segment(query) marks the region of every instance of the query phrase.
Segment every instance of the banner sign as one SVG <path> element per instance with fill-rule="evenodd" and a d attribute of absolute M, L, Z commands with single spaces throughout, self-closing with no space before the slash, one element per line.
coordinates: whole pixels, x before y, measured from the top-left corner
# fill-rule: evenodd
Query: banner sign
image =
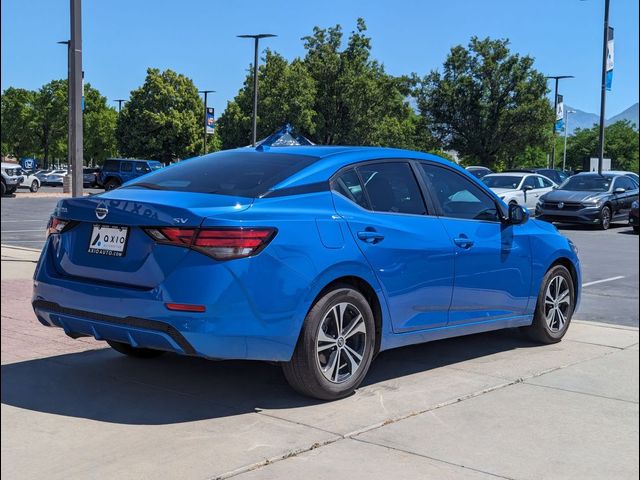
<path fill-rule="evenodd" d="M 209 134 L 213 134 L 214 132 L 215 125 L 214 112 L 214 108 L 210 107 L 206 107 L 206 133 Z"/>
<path fill-rule="evenodd" d="M 556 120 L 555 124 L 555 128 L 556 132 L 561 132 L 564 128 L 564 110 L 563 95 L 557 95 Z"/>
<path fill-rule="evenodd" d="M 606 72 L 606 90 L 611 92 L 614 63 L 614 31 L 613 27 L 608 27 L 607 40 Z"/>

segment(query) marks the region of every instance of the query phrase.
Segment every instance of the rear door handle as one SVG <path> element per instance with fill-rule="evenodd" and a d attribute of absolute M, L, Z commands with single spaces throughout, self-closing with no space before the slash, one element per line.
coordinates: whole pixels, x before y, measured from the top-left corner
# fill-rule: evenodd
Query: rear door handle
<path fill-rule="evenodd" d="M 380 233 L 375 231 L 366 230 L 364 231 L 359 231 L 357 234 L 358 238 L 363 241 L 369 243 L 376 243 L 384 239 L 384 235 Z"/>
<path fill-rule="evenodd" d="M 463 237 L 459 237 L 454 239 L 454 243 L 458 246 L 465 249 L 469 249 L 470 248 L 474 245 L 474 241 L 468 238 Z"/>

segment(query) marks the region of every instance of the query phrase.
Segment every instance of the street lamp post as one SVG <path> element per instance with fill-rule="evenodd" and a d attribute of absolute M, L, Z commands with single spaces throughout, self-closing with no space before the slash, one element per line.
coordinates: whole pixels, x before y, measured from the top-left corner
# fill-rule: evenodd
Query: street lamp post
<path fill-rule="evenodd" d="M 609 10 L 610 0 L 605 0 L 604 25 L 603 56 L 601 78 L 601 101 L 600 112 L 599 135 L 598 174 L 602 175 L 602 170 L 604 154 L 605 114 L 606 90 L 606 77 L 607 55 L 608 34 L 609 24 Z"/>
<path fill-rule="evenodd" d="M 112 101 L 119 103 L 118 104 L 118 116 L 121 112 L 121 107 L 124 102 L 126 102 L 126 99 L 116 99 Z"/>
<path fill-rule="evenodd" d="M 207 108 L 208 104 L 207 101 L 209 93 L 215 93 L 215 90 L 203 90 L 198 92 L 204 94 L 204 105 L 203 128 L 203 155 L 207 153 Z"/>
<path fill-rule="evenodd" d="M 253 89 L 254 97 L 252 123 L 252 146 L 255 146 L 256 142 L 258 97 L 258 54 L 259 40 L 262 38 L 276 37 L 278 35 L 272 34 L 258 34 L 250 35 L 238 35 L 239 38 L 250 38 L 254 39 L 254 53 L 253 76 Z"/>
<path fill-rule="evenodd" d="M 72 160 L 72 119 L 71 96 L 71 59 L 70 40 L 56 42 L 59 44 L 67 46 L 67 92 L 68 114 L 68 136 L 67 147 L 68 151 L 67 160 L 67 175 L 72 174 L 73 163 Z M 67 183 L 63 188 L 64 192 L 68 194 L 69 184 Z M 48 165 L 44 165 L 45 169 L 48 168 Z"/>
<path fill-rule="evenodd" d="M 546 78 L 555 80 L 554 108 L 554 121 L 552 124 L 552 136 L 553 140 L 552 147 L 552 151 L 550 159 L 550 168 L 553 169 L 555 168 L 555 161 L 556 147 L 555 143 L 556 131 L 556 123 L 555 116 L 557 112 L 558 88 L 559 84 L 559 80 L 563 79 L 574 78 L 573 76 L 567 75 L 560 75 L 558 76 L 547 76 Z"/>
<path fill-rule="evenodd" d="M 71 115 L 72 151 L 72 162 L 73 166 L 72 173 L 72 197 L 78 197 L 83 195 L 83 125 L 82 86 L 83 82 L 82 61 L 82 35 L 81 12 L 81 0 L 70 0 L 70 28 L 71 32 L 70 47 L 70 69 Z"/>
<path fill-rule="evenodd" d="M 569 115 L 576 113 L 576 111 L 574 110 L 568 110 L 565 114 L 565 120 L 564 145 L 563 162 L 563 166 L 562 170 L 565 171 L 566 169 L 566 159 L 567 145 L 567 141 L 569 125 Z"/>

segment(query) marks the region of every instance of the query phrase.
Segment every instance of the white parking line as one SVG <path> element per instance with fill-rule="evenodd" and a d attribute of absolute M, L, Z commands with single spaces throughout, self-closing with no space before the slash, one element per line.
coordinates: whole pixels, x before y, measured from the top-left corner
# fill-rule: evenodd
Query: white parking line
<path fill-rule="evenodd" d="M 32 232 L 43 232 L 43 229 L 34 229 L 30 230 L 13 230 L 15 231 L 7 230 L 2 230 L 1 233 L 13 233 Z"/>
<path fill-rule="evenodd" d="M 624 276 L 614 276 L 616 277 L 612 277 L 600 280 L 590 282 L 582 284 L 582 287 L 586 287 L 598 284 L 612 281 L 620 279 L 625 278 Z"/>

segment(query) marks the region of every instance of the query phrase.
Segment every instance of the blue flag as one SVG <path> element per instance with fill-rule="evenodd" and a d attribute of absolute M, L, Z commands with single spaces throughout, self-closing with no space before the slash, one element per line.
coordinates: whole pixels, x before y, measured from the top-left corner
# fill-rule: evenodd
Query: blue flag
<path fill-rule="evenodd" d="M 607 40 L 606 72 L 605 81 L 606 90 L 611 92 L 612 84 L 613 73 L 614 63 L 614 31 L 613 27 L 608 27 Z"/>

